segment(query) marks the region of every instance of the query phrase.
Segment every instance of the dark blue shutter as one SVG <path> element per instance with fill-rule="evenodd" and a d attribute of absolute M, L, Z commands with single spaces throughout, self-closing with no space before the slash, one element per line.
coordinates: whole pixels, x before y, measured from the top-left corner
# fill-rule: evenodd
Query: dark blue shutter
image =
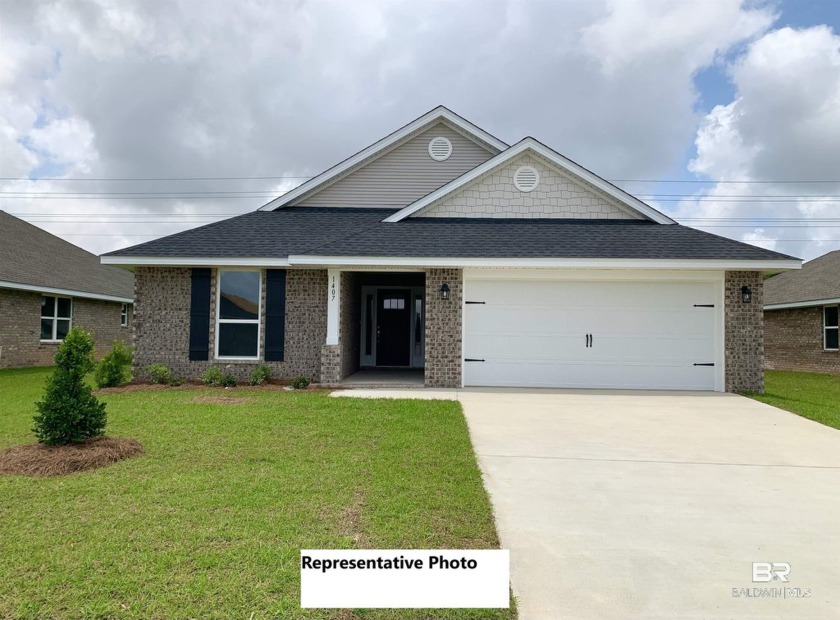
<path fill-rule="evenodd" d="M 209 352 L 210 304 L 210 290 L 211 270 L 207 268 L 193 268 L 191 278 L 190 324 L 189 329 L 189 360 L 208 360 Z"/>
<path fill-rule="evenodd" d="M 266 298 L 265 321 L 265 361 L 284 361 L 285 325 L 286 283 L 286 271 L 279 269 L 268 269 L 266 273 Z"/>

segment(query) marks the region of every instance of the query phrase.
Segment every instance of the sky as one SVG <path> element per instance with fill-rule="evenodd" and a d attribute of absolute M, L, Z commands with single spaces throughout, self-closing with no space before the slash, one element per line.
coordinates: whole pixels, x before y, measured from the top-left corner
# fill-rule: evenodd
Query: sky
<path fill-rule="evenodd" d="M 292 1 L 0 0 L 0 208 L 98 254 L 252 210 L 442 103 L 509 144 L 530 135 L 688 225 L 807 259 L 840 248 L 840 4 L 834 0 L 297 0 Z"/>

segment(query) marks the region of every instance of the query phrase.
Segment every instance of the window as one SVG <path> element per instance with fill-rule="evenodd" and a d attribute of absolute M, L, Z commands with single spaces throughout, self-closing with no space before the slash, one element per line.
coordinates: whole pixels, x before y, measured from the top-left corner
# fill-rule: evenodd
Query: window
<path fill-rule="evenodd" d="M 128 324 L 128 304 L 124 303 L 121 304 L 120 319 L 120 325 L 125 328 Z"/>
<path fill-rule="evenodd" d="M 261 276 L 259 271 L 220 271 L 218 281 L 217 326 L 216 333 L 217 358 L 257 359 L 259 355 L 259 330 L 261 306 Z"/>
<path fill-rule="evenodd" d="M 838 337 L 838 306 L 824 306 L 824 350 L 838 350 L 839 346 Z"/>
<path fill-rule="evenodd" d="M 405 298 L 388 298 L 383 300 L 383 309 L 390 310 L 405 310 Z"/>
<path fill-rule="evenodd" d="M 60 341 L 64 339 L 71 328 L 72 314 L 72 298 L 51 296 L 41 296 L 41 330 L 40 337 L 41 341 Z"/>

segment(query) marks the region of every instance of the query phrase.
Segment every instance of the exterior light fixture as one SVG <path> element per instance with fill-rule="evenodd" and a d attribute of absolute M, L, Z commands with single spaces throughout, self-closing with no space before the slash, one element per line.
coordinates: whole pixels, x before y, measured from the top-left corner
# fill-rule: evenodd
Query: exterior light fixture
<path fill-rule="evenodd" d="M 448 300 L 450 295 L 450 288 L 448 284 L 449 283 L 443 283 L 441 287 L 440 288 L 440 298 L 443 300 Z"/>
<path fill-rule="evenodd" d="M 743 303 L 747 304 L 751 303 L 751 299 L 752 293 L 751 289 L 747 286 L 742 286 L 741 290 L 742 300 Z"/>

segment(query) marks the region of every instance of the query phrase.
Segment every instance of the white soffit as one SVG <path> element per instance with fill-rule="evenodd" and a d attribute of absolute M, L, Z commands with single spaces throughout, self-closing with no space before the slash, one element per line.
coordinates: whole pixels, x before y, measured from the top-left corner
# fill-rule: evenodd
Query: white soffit
<path fill-rule="evenodd" d="M 445 121 L 471 139 L 486 143 L 498 151 L 502 151 L 508 148 L 507 144 L 466 120 L 443 106 L 439 106 L 389 135 L 315 177 L 264 205 L 258 210 L 265 211 L 271 211 L 284 206 L 319 187 L 327 184 L 362 162 L 379 154 L 404 138 L 437 121 Z"/>
<path fill-rule="evenodd" d="M 456 191 L 521 154 L 529 150 L 541 156 L 562 170 L 578 177 L 613 198 L 626 207 L 657 223 L 664 224 L 676 224 L 674 220 L 583 167 L 547 147 L 533 138 L 528 137 L 468 172 L 385 219 L 384 222 L 398 222 Z"/>

